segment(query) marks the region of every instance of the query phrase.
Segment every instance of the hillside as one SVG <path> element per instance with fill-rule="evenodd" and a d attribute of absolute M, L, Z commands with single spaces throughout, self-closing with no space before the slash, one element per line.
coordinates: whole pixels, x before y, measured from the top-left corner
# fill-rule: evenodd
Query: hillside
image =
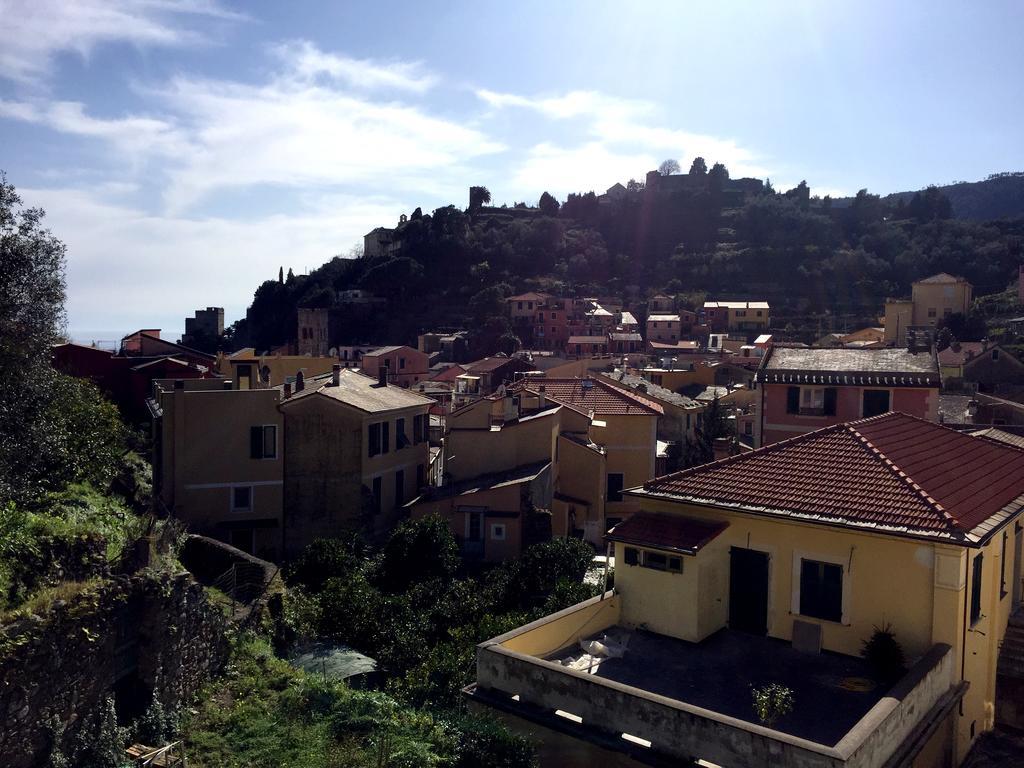
<path fill-rule="evenodd" d="M 725 299 L 766 299 L 772 303 L 776 332 L 816 332 L 823 324 L 841 326 L 873 321 L 887 297 L 908 294 L 912 280 L 942 271 L 963 275 L 975 285 L 977 296 L 1005 290 L 1024 259 L 1024 218 L 980 222 L 952 217 L 952 201 L 933 187 L 907 202 L 898 194 L 883 198 L 863 191 L 846 203 L 808 198 L 806 184 L 781 194 L 755 180 L 732 180 L 720 164 L 707 173 L 647 177 L 646 184 L 632 182 L 612 195 L 573 194 L 561 205 L 545 192 L 540 207 L 494 208 L 477 201 L 465 211 L 450 205 L 425 215 L 418 209 L 402 219 L 391 235 L 401 245 L 393 252 L 356 259 L 334 259 L 310 274 L 266 281 L 257 291 L 247 317 L 232 329 L 231 342 L 267 349 L 296 338 L 296 307 L 332 307 L 337 311 L 339 332 L 331 343 L 414 343 L 416 334 L 433 328 L 472 327 L 481 354 L 513 343 L 503 316 L 503 298 L 521 290 L 542 289 L 567 295 L 621 296 L 642 313 L 647 295 L 664 290 L 695 307 L 706 294 Z M 352 308 L 342 300 L 342 291 L 363 288 L 389 301 L 373 313 Z M 1015 189 L 1024 179 L 1011 176 L 979 183 L 985 190 Z"/>
<path fill-rule="evenodd" d="M 953 216 L 958 219 L 977 221 L 986 221 L 1003 218 L 1012 218 L 1024 216 L 1024 172 L 995 174 L 982 181 L 972 182 L 960 182 L 936 187 L 951 203 Z M 894 205 L 898 199 L 908 204 L 916 193 L 912 191 L 892 193 L 884 199 Z"/>

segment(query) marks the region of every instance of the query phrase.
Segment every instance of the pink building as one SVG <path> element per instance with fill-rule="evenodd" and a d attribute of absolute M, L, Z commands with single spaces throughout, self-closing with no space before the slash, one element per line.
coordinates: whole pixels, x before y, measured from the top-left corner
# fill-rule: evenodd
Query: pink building
<path fill-rule="evenodd" d="M 409 388 L 418 383 L 429 379 L 431 375 L 428 355 L 408 346 L 385 346 L 363 354 L 361 361 L 361 372 L 374 378 L 379 378 L 379 372 L 382 367 L 388 370 L 388 383 L 402 387 Z"/>
<path fill-rule="evenodd" d="M 754 425 L 755 448 L 839 423 L 896 411 L 933 421 L 938 420 L 940 378 L 937 360 L 931 352 L 911 352 L 901 348 L 879 349 L 795 349 L 770 347 L 762 360 L 755 377 L 759 391 L 758 412 Z"/>

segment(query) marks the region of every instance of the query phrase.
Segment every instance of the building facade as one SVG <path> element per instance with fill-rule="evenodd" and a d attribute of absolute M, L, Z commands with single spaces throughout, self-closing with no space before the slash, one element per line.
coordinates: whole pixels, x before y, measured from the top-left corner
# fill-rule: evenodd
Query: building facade
<path fill-rule="evenodd" d="M 913 283 L 911 300 L 888 300 L 885 307 L 885 341 L 900 346 L 907 344 L 907 330 L 915 328 L 933 332 L 939 320 L 954 314 L 968 314 L 973 300 L 973 287 L 965 278 L 944 273 L 940 273 Z"/>

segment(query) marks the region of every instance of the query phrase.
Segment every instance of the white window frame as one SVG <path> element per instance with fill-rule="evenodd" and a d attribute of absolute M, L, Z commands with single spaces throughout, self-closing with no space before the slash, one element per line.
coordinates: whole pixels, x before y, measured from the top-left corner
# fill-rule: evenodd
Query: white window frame
<path fill-rule="evenodd" d="M 490 526 L 490 539 L 496 541 L 505 541 L 507 533 L 507 525 L 504 523 L 492 523 Z"/>
<path fill-rule="evenodd" d="M 254 486 L 250 484 L 235 484 L 230 486 L 229 505 L 230 512 L 233 514 L 244 513 L 252 513 L 254 510 Z M 240 488 L 247 488 L 249 492 L 249 507 L 235 507 L 235 491 Z"/>
<path fill-rule="evenodd" d="M 792 568 L 791 613 L 802 620 L 818 622 L 828 625 L 836 625 L 836 622 L 811 616 L 806 616 L 800 613 L 801 591 L 801 578 L 802 560 L 810 560 L 839 566 L 841 570 L 842 587 L 841 594 L 841 618 L 837 625 L 846 626 L 851 626 L 850 608 L 852 604 L 851 595 L 852 582 L 850 564 L 851 555 L 847 556 L 825 554 L 794 549 L 792 557 Z"/>
<path fill-rule="evenodd" d="M 824 397 L 825 387 L 817 387 L 801 386 L 800 391 L 800 409 L 824 409 Z"/>

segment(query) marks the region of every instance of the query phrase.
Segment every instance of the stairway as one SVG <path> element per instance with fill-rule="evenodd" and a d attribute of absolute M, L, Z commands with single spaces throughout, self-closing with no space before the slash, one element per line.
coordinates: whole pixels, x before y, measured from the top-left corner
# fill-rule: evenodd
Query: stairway
<path fill-rule="evenodd" d="M 1019 608 L 1009 619 L 1005 636 L 1001 648 L 998 661 L 997 674 L 1018 679 L 1024 680 L 1024 608 Z"/>
<path fill-rule="evenodd" d="M 1000 725 L 1024 730 L 1024 607 L 1017 610 L 1009 619 L 1005 636 L 1000 651 L 997 667 L 996 706 L 996 722 Z"/>

